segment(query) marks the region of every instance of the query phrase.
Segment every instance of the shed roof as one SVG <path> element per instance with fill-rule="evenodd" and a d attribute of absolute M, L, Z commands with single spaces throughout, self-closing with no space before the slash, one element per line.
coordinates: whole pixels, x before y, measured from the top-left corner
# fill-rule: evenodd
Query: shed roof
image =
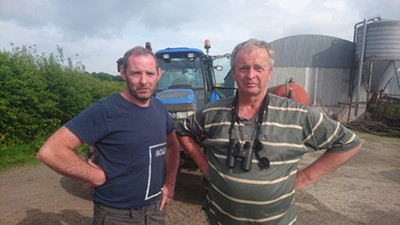
<path fill-rule="evenodd" d="M 355 47 L 354 43 L 346 40 L 330 36 L 316 35 L 298 35 L 294 36 L 290 36 L 270 42 L 275 51 L 275 66 L 280 67 L 311 67 L 334 68 L 351 68 L 353 60 L 353 56 Z"/>

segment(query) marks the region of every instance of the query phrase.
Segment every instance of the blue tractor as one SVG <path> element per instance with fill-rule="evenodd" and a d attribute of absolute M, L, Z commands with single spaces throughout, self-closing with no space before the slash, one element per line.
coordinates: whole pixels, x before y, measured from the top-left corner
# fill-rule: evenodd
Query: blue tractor
<path fill-rule="evenodd" d="M 177 123 L 193 113 L 197 109 L 208 103 L 221 99 L 222 96 L 217 91 L 214 73 L 214 69 L 219 69 L 219 67 L 214 67 L 213 60 L 217 57 L 204 54 L 200 49 L 190 48 L 169 48 L 160 50 L 155 53 L 158 60 L 158 64 L 162 71 L 162 75 L 157 86 L 156 97 L 160 99 L 165 105 L 175 123 Z M 205 46 L 208 54 L 209 45 L 207 41 Z"/>
<path fill-rule="evenodd" d="M 174 122 L 176 124 L 183 120 L 194 113 L 196 109 L 198 109 L 206 104 L 219 100 L 223 97 L 218 91 L 214 73 L 214 70 L 221 70 L 222 66 L 214 66 L 213 61 L 218 58 L 229 57 L 229 54 L 218 56 L 211 56 L 207 53 L 210 47 L 210 42 L 206 39 L 205 44 L 206 54 L 201 50 L 194 48 L 169 48 L 157 51 L 155 54 L 158 60 L 158 64 L 162 71 L 162 75 L 157 85 L 156 96 L 164 103 Z M 181 150 L 181 168 L 196 168 L 192 160 Z"/>

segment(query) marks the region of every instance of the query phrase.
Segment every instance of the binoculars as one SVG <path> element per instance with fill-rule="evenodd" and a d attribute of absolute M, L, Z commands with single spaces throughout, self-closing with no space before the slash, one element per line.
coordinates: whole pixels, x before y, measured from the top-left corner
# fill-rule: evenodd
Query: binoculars
<path fill-rule="evenodd" d="M 252 163 L 253 153 L 256 152 L 256 155 L 259 160 L 259 166 L 262 168 L 269 168 L 270 164 L 269 159 L 263 154 L 259 154 L 260 152 L 263 148 L 262 143 L 257 140 L 253 142 L 247 141 L 243 144 L 239 142 L 239 141 L 235 139 L 230 141 L 230 145 L 228 151 L 226 163 L 228 167 L 232 168 L 234 167 L 236 162 L 236 158 L 240 158 L 242 159 L 242 163 L 241 168 L 246 171 L 250 171 Z M 261 157 L 259 156 L 262 155 Z"/>

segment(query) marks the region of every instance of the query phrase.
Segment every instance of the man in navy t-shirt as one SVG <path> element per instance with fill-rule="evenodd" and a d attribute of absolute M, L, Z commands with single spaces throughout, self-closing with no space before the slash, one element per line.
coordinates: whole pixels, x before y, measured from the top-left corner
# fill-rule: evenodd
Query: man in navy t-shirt
<path fill-rule="evenodd" d="M 161 72 L 157 65 L 156 57 L 151 51 L 142 47 L 135 47 L 125 53 L 123 63 L 120 68 L 120 72 L 127 85 L 126 90 L 120 93 L 115 93 L 96 102 L 67 123 L 52 135 L 41 148 L 38 153 L 37 157 L 51 168 L 64 175 L 85 181 L 84 188 L 96 188 L 93 198 L 94 204 L 94 213 L 93 224 L 102 224 L 106 221 L 121 224 L 164 224 L 165 216 L 164 206 L 173 198 L 179 159 L 179 145 L 174 132 L 174 125 L 163 103 L 157 99 L 153 97 Z M 72 150 L 84 143 L 94 145 L 98 153 L 100 165 L 96 165 L 91 161 L 86 162 L 80 159 Z"/>

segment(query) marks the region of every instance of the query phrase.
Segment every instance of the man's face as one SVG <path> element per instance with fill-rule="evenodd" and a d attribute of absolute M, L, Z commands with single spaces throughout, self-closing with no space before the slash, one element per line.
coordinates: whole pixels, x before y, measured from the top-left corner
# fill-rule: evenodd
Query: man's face
<path fill-rule="evenodd" d="M 156 68 L 156 64 L 155 60 L 152 55 L 143 55 L 137 56 L 132 54 L 128 59 L 127 66 L 126 70 L 122 69 L 121 74 L 122 78 L 127 82 L 127 91 L 128 89 L 131 99 L 133 96 L 132 100 L 136 101 L 136 100 L 142 103 L 146 103 L 151 97 L 155 93 L 157 83 L 160 77 L 161 70 Z"/>
<path fill-rule="evenodd" d="M 259 48 L 257 47 L 252 49 L 246 48 L 242 49 L 237 53 L 235 61 L 235 66 L 232 71 L 233 77 L 236 82 L 241 96 L 249 97 L 262 95 L 264 97 L 267 85 L 270 79 L 271 74 L 272 70 L 269 65 L 270 56 L 265 48 Z"/>

